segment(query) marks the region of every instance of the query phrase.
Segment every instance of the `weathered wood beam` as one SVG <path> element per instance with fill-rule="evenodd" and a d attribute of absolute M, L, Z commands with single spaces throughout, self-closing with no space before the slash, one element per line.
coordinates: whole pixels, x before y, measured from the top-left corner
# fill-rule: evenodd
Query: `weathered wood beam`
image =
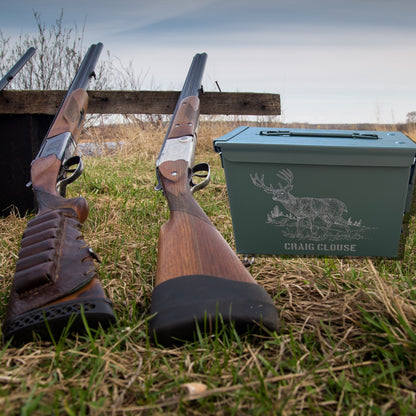
<path fill-rule="evenodd" d="M 89 103 L 88 112 L 92 114 L 172 114 L 180 93 L 176 91 L 89 91 Z M 222 92 L 205 92 L 200 95 L 201 103 L 201 114 L 242 115 L 281 115 L 280 95 L 268 93 L 248 93 L 240 92 L 236 93 Z M 5 90 L 0 93 L 0 114 L 55 114 L 65 94 L 65 91 Z"/>

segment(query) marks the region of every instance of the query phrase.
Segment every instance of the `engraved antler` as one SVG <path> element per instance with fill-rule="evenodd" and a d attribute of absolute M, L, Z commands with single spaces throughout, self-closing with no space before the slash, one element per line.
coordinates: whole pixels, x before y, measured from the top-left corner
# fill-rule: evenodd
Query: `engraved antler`
<path fill-rule="evenodd" d="M 293 189 L 293 181 L 294 177 L 292 172 L 288 169 L 282 169 L 275 175 L 282 179 L 286 182 L 286 185 L 284 186 L 281 185 L 281 183 L 279 183 L 280 188 L 285 190 L 289 190 Z"/>
<path fill-rule="evenodd" d="M 255 175 L 250 174 L 250 177 L 254 185 L 262 189 L 267 193 L 269 193 L 274 194 L 276 191 L 277 190 L 270 185 L 268 186 L 265 185 L 264 180 L 264 175 L 263 173 L 259 179 L 259 177 L 257 173 L 255 173 Z"/>

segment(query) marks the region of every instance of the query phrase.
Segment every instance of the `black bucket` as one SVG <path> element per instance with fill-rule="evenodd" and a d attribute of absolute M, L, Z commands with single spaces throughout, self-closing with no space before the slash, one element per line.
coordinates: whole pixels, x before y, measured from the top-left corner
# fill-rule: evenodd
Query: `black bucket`
<path fill-rule="evenodd" d="M 6 216 L 14 211 L 19 215 L 23 215 L 27 212 L 33 211 L 35 207 L 33 195 L 31 188 L 26 186 L 30 179 L 30 164 L 38 152 L 41 143 L 47 132 L 54 117 L 53 115 L 39 114 L 0 114 L 0 216 Z"/>

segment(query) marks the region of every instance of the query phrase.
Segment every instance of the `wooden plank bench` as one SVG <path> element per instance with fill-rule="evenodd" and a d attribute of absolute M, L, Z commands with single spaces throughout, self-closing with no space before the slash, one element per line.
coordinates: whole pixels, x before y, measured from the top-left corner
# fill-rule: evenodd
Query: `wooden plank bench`
<path fill-rule="evenodd" d="M 180 93 L 176 91 L 93 91 L 88 91 L 89 97 L 89 103 L 88 112 L 94 114 L 172 114 Z M 269 93 L 253 93 L 205 92 L 200 95 L 201 105 L 201 114 L 214 115 L 250 115 L 273 116 L 280 115 L 280 95 Z M 7 90 L 0 93 L 0 114 L 55 114 L 66 92 L 62 91 L 30 91 Z"/>
<path fill-rule="evenodd" d="M 24 185 L 30 180 L 30 163 L 36 155 L 43 139 L 67 91 L 2 90 L 0 94 L 0 144 L 2 151 L 0 155 L 0 215 L 7 215 L 14 206 L 22 214 L 34 208 L 32 190 Z M 88 90 L 89 98 L 88 114 L 172 114 L 179 96 L 180 92 L 174 91 L 102 91 Z M 208 115 L 274 116 L 280 115 L 280 96 L 276 94 L 246 93 L 205 92 L 200 94 L 201 106 L 201 114 Z"/>

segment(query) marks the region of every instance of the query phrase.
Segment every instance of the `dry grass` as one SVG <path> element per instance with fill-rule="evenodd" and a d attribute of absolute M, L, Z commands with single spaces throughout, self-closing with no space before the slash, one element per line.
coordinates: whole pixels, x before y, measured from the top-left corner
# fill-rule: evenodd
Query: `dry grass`
<path fill-rule="evenodd" d="M 403 260 L 353 258 L 259 257 L 251 267 L 252 274 L 274 299 L 283 321 L 279 335 L 238 337 L 232 330 L 176 348 L 163 349 L 150 344 L 147 335 L 147 320 L 156 263 L 157 231 L 168 215 L 163 195 L 154 193 L 154 162 L 164 135 L 164 127 L 155 123 L 145 128 L 137 123 L 121 127 L 90 130 L 89 137 L 101 143 L 103 136 L 117 142 L 124 142 L 124 146 L 111 154 L 95 158 L 85 158 L 86 170 L 81 180 L 69 190 L 73 194 L 84 194 L 92 207 L 84 229 L 85 238 L 102 259 L 99 272 L 105 287 L 113 301 L 118 318 L 118 324 L 106 333 L 60 341 L 55 345 L 44 342 L 30 343 L 21 348 L 12 348 L 3 344 L 0 357 L 0 405 L 6 414 L 109 414 L 113 415 L 160 414 L 252 414 L 377 415 L 416 414 L 416 362 L 415 219 L 410 218 L 410 231 Z M 210 123 L 201 124 L 197 160 L 210 162 L 213 172 L 212 184 L 198 195 L 197 199 L 223 235 L 233 246 L 233 236 L 225 183 L 219 157 L 212 151 L 212 138 L 218 137 L 234 128 L 228 123 Z M 0 267 L 2 302 L 0 313 L 3 319 L 21 235 L 28 220 L 10 216 L 0 220 Z"/>

